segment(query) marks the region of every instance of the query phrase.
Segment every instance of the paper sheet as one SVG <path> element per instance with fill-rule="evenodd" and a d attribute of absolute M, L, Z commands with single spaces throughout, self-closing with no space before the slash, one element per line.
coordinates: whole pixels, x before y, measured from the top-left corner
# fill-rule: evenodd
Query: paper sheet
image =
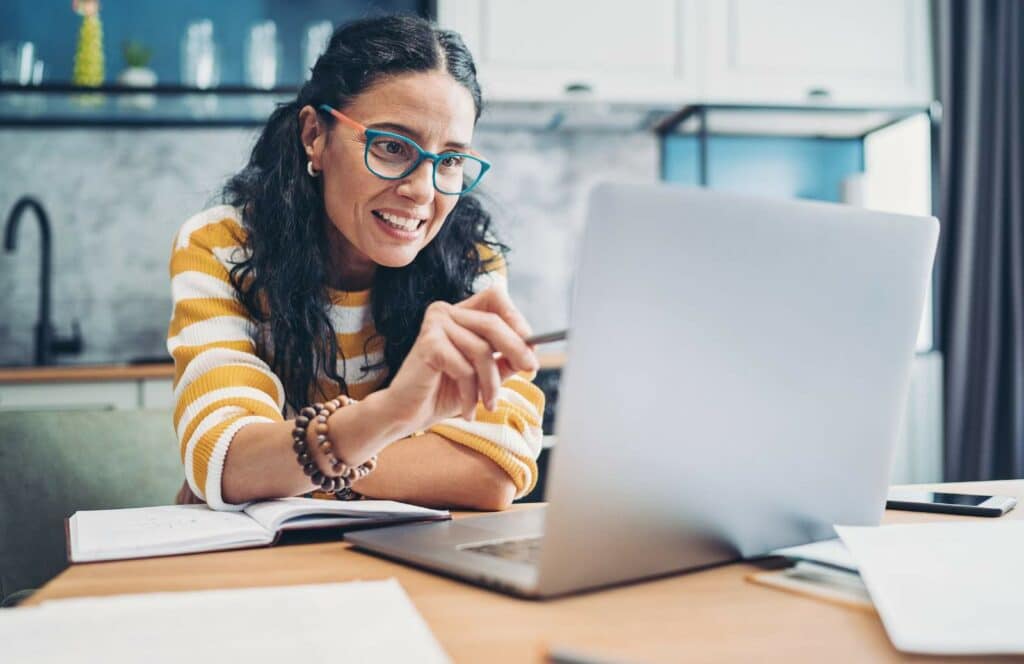
<path fill-rule="evenodd" d="M 901 651 L 928 654 L 1001 654 L 1024 653 L 1024 629 L 1021 625 L 1024 601 L 1024 520 L 995 521 L 988 522 L 937 523 L 872 527 L 837 526 L 836 530 L 852 554 L 893 644 Z"/>
<path fill-rule="evenodd" d="M 280 664 L 284 662 L 448 662 L 449 660 L 398 582 L 393 580 L 195 592 L 163 593 L 49 601 L 35 607 L 0 611 L 0 642 L 4 661 L 42 664 L 82 662 L 169 664 L 243 662 L 247 664 Z"/>
<path fill-rule="evenodd" d="M 854 572 L 858 571 L 857 565 L 849 551 L 839 538 L 774 550 L 769 555 L 781 556 L 798 560 L 805 560 L 829 565 Z"/>

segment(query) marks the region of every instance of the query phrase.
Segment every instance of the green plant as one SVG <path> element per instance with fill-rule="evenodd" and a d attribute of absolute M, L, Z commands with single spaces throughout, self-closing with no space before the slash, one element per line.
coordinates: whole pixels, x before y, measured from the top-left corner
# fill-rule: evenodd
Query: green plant
<path fill-rule="evenodd" d="M 146 67 L 150 62 L 152 55 L 152 50 L 139 41 L 131 40 L 125 40 L 122 46 L 123 57 L 127 67 Z"/>

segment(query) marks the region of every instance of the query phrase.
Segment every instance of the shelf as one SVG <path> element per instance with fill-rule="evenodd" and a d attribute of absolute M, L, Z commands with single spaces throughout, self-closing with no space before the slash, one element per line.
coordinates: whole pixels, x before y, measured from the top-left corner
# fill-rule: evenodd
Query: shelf
<path fill-rule="evenodd" d="M 791 136 L 838 138 L 858 138 L 913 115 L 924 113 L 936 120 L 940 106 L 865 108 L 826 106 L 769 106 L 717 104 L 692 104 L 681 107 L 636 103 L 613 103 L 584 98 L 568 98 L 556 101 L 508 101 L 486 104 L 478 127 L 492 130 L 656 132 L 661 135 L 702 135 L 701 121 L 706 121 L 706 135 Z M 75 127 L 261 127 L 277 104 L 293 100 L 298 90 L 289 86 L 267 90 L 236 86 L 200 89 L 177 86 L 158 86 L 151 88 L 108 86 L 92 89 L 63 84 L 32 86 L 0 84 L 0 126 Z"/>
<path fill-rule="evenodd" d="M 0 126 L 93 127 L 189 127 L 262 126 L 277 104 L 295 98 L 296 88 L 278 88 L 266 90 L 235 86 L 212 89 L 200 89 L 177 86 L 159 86 L 151 88 L 112 86 L 85 88 L 67 85 L 22 86 L 6 84 L 0 86 Z"/>
<path fill-rule="evenodd" d="M 653 129 L 661 135 L 760 136 L 810 137 L 839 139 L 862 138 L 876 131 L 916 115 L 925 114 L 935 120 L 939 117 L 940 107 L 937 102 L 929 106 L 901 107 L 846 107 L 823 105 L 783 106 L 723 104 L 698 104 L 688 105 L 661 120 Z"/>
<path fill-rule="evenodd" d="M 158 86 L 151 88 L 108 86 L 93 89 L 61 84 L 30 86 L 0 84 L 0 126 L 77 127 L 262 126 L 277 104 L 294 99 L 298 89 L 284 88 L 265 90 L 237 86 L 200 89 L 177 86 Z M 555 102 L 498 102 L 486 104 L 480 122 L 480 128 L 549 131 L 649 131 L 660 121 L 674 111 L 674 107 L 657 108 L 642 104 L 610 104 L 586 100 L 570 100 Z"/>
<path fill-rule="evenodd" d="M 635 103 L 615 103 L 584 99 L 566 99 L 555 101 L 506 101 L 486 103 L 478 126 L 484 129 L 496 129 L 550 131 L 649 131 L 675 111 L 674 107 Z"/>

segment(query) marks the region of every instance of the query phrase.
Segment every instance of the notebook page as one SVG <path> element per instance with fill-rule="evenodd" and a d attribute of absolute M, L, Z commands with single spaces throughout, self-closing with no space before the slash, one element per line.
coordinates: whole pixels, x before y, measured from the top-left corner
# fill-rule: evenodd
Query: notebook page
<path fill-rule="evenodd" d="M 179 664 L 186 662 L 244 662 L 248 664 L 280 664 L 284 662 L 317 662 L 327 660 L 347 662 L 410 662 L 432 664 L 450 661 L 396 579 L 381 581 L 118 596 L 47 601 L 39 606 L 0 612 L 0 635 L 4 661 L 41 663 L 76 662 Z M 336 616 L 326 623 L 315 616 Z"/>
<path fill-rule="evenodd" d="M 343 501 L 293 497 L 253 503 L 247 506 L 244 511 L 264 528 L 271 532 L 275 532 L 290 519 L 316 514 L 317 520 L 305 519 L 301 525 L 306 528 L 326 524 L 331 516 L 339 516 L 339 522 L 344 523 L 351 518 L 407 518 L 419 516 L 425 518 L 444 518 L 450 515 L 447 510 L 436 510 L 394 501 L 381 500 Z"/>
<path fill-rule="evenodd" d="M 1021 616 L 1024 612 L 1024 566 L 1021 562 L 1024 545 L 1024 520 L 994 520 L 990 522 L 949 522 L 873 527 L 835 527 L 857 563 L 862 577 L 893 644 L 901 651 L 928 654 L 1024 654 L 1024 631 L 1021 627 Z"/>
<path fill-rule="evenodd" d="M 271 543 L 273 535 L 244 513 L 214 511 L 203 505 L 172 505 L 164 506 L 109 510 L 79 511 L 70 519 L 71 558 L 73 562 L 84 562 L 197 552 L 218 548 L 237 548 Z"/>

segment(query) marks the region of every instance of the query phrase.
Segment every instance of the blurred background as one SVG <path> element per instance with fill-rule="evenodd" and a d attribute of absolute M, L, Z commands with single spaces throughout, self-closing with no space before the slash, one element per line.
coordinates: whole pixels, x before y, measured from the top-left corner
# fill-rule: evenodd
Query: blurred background
<path fill-rule="evenodd" d="M 805 198 L 941 218 L 944 231 L 930 299 L 921 324 L 911 392 L 893 470 L 894 483 L 1024 476 L 1024 242 L 1021 32 L 1024 19 L 1020 0 L 588 0 L 239 0 L 211 2 L 5 0 L 0 7 L 0 212 L 21 219 L 16 233 L 8 229 L 0 271 L 0 408 L 170 408 L 172 376 L 164 346 L 171 305 L 167 269 L 171 240 L 182 221 L 215 201 L 226 178 L 242 166 L 259 128 L 276 103 L 293 97 L 334 26 L 354 18 L 390 12 L 418 13 L 459 31 L 475 55 L 487 105 L 474 140 L 494 165 L 481 192 L 509 246 L 512 294 L 538 332 L 568 327 L 574 260 L 590 184 L 598 180 L 661 181 L 769 196 Z M 557 411 L 558 351 L 556 347 L 539 379 L 549 394 L 548 434 Z"/>

